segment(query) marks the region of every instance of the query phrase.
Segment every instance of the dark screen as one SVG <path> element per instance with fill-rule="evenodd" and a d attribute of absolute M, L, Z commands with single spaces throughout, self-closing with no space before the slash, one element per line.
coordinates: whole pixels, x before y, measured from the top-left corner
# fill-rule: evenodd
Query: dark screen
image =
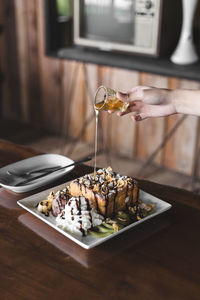
<path fill-rule="evenodd" d="M 134 36 L 134 29 L 133 25 L 134 21 L 134 8 L 135 0 L 109 0 L 105 1 L 91 0 L 80 0 L 80 33 L 82 38 L 88 38 L 86 39 L 105 41 L 123 43 L 132 44 Z"/>

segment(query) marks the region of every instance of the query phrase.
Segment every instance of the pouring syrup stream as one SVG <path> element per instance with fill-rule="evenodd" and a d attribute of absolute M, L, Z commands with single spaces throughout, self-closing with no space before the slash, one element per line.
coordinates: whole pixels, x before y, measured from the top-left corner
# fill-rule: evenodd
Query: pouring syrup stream
<path fill-rule="evenodd" d="M 97 142 L 98 138 L 97 140 L 98 132 L 98 123 L 99 111 L 95 109 L 96 121 L 95 137 L 95 150 L 94 165 L 94 175 L 96 175 L 96 163 L 97 149 Z"/>
<path fill-rule="evenodd" d="M 94 175 L 96 175 L 96 159 L 97 153 L 98 131 L 99 111 L 110 111 L 108 110 L 115 111 L 119 111 L 125 112 L 129 105 L 128 98 L 127 96 L 127 102 L 125 102 L 120 99 L 116 96 L 116 92 L 114 90 L 106 88 L 101 85 L 101 87 L 98 88 L 96 93 L 94 103 L 94 107 L 96 119 L 95 141 L 95 147 L 94 166 Z M 112 95 L 110 95 L 104 94 L 104 98 L 100 102 L 96 103 L 96 98 L 98 93 L 102 88 L 102 86 L 104 90 L 109 90 L 109 91 Z"/>

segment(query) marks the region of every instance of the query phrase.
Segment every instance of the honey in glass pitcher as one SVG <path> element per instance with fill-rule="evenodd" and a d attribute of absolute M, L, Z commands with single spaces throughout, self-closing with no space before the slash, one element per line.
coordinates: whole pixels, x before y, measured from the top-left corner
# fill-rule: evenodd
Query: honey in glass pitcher
<path fill-rule="evenodd" d="M 116 96 L 116 92 L 113 89 L 105 87 L 106 86 L 100 86 L 97 90 L 95 96 L 95 98 L 94 107 L 96 111 L 107 111 L 109 110 L 114 111 L 118 111 L 125 112 L 129 105 L 129 103 L 121 100 Z"/>

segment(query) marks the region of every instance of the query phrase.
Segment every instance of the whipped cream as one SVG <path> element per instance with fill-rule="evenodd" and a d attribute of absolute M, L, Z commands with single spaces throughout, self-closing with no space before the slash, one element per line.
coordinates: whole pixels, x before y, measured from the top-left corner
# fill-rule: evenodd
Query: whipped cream
<path fill-rule="evenodd" d="M 65 207 L 62 211 L 56 218 L 56 224 L 60 227 L 67 231 L 69 231 L 77 235 L 83 236 L 87 235 L 87 231 L 92 227 L 94 227 L 101 224 L 104 219 L 101 215 L 97 213 L 95 209 L 92 205 L 89 199 L 87 199 L 82 196 L 78 196 L 80 197 L 74 197 L 70 198 Z"/>

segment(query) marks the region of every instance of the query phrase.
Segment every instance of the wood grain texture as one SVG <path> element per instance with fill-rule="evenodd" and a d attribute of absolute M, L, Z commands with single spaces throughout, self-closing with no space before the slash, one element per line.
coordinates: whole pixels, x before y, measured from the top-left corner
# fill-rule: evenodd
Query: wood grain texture
<path fill-rule="evenodd" d="M 102 66 L 87 64 L 50 57 L 45 55 L 44 1 L 40 0 L 26 1 L 27 0 L 6 1 L 0 0 L 0 23 L 2 19 L 5 25 L 3 34 L 0 38 L 1 51 L 0 55 L 1 63 L 5 76 L 5 81 L 3 85 L 3 97 L 2 108 L 4 117 L 25 121 L 36 127 L 47 130 L 52 133 L 65 136 L 66 140 L 74 140 L 78 139 L 86 141 L 92 145 L 94 141 L 95 120 L 92 116 L 92 99 L 97 87 L 102 84 L 115 89 L 127 90 L 138 84 L 152 85 L 157 87 L 182 88 L 200 88 L 200 83 L 193 81 L 189 81 L 149 74 Z M 111 152 L 131 158 L 135 157 L 145 161 L 162 141 L 164 136 L 182 116 L 172 116 L 168 118 L 162 118 L 147 120 L 136 124 L 130 120 L 130 116 L 120 118 L 115 115 L 111 115 L 100 113 L 99 150 Z M 194 158 L 199 142 L 199 135 L 198 118 L 190 116 L 184 122 L 174 136 L 158 154 L 155 158 L 154 162 L 190 175 L 195 165 Z M 91 118 L 87 125 L 84 131 L 83 126 L 88 119 Z M 87 90 L 87 80 L 91 91 Z"/>
<path fill-rule="evenodd" d="M 41 96 L 41 88 L 40 81 L 41 83 L 40 76 L 41 72 L 39 58 L 39 29 L 40 31 L 39 24 L 37 17 L 38 12 L 37 9 L 37 0 L 31 1 L 26 1 L 27 15 L 27 20 L 26 24 L 27 28 L 27 33 L 28 55 L 28 60 L 27 62 L 29 70 L 29 74 L 28 78 L 29 84 L 29 91 L 28 95 L 29 99 L 29 121 L 34 124 L 35 127 L 40 127 L 40 120 L 42 119 Z"/>
<path fill-rule="evenodd" d="M 4 22 L 4 18 L 3 5 L 3 0 L 0 0 L 0 23 L 2 26 Z"/>
<path fill-rule="evenodd" d="M 142 122 L 138 123 L 137 142 L 137 157 L 143 160 L 148 159 L 148 158 L 162 141 L 165 131 L 164 133 L 165 127 L 165 122 L 164 118 L 152 118 L 145 120 Z M 163 88 L 167 88 L 168 81 L 166 77 L 155 75 L 145 73 L 141 73 L 140 76 L 140 85 L 154 86 L 157 87 Z M 161 164 L 162 160 L 162 151 L 156 156 L 154 161 L 159 164 Z"/>
<path fill-rule="evenodd" d="M 85 113 L 86 109 L 85 102 L 86 93 L 85 88 L 85 81 L 83 64 L 75 62 L 73 62 L 75 70 L 74 69 L 73 75 L 71 71 L 70 76 L 74 76 L 75 81 L 72 85 L 73 93 L 67 96 L 71 96 L 69 100 L 70 104 L 70 113 L 69 118 L 70 116 L 69 129 L 69 137 L 72 138 L 76 137 L 80 133 L 83 126 L 83 124 L 85 120 Z M 83 136 L 79 138 L 83 140 Z"/>
<path fill-rule="evenodd" d="M 2 1 L 3 12 L 4 16 L 4 23 L 5 45 L 5 50 L 6 54 L 5 59 L 5 68 L 4 72 L 6 81 L 5 82 L 5 96 L 3 99 L 3 113 L 6 118 L 20 119 L 22 117 L 21 100 L 20 80 L 18 56 L 17 45 L 16 31 L 15 4 L 12 0 Z"/>
<path fill-rule="evenodd" d="M 88 125 L 85 132 L 84 139 L 87 142 L 92 145 L 94 145 L 95 129 L 95 119 L 94 106 L 93 108 L 94 103 L 94 99 L 95 93 L 98 87 L 98 65 L 86 64 L 84 65 L 85 71 L 85 81 L 86 87 L 85 89 L 86 91 L 85 106 L 86 104 L 85 120 L 88 120 Z"/>
<path fill-rule="evenodd" d="M 178 129 L 173 136 L 167 143 L 164 152 L 164 164 L 168 167 L 175 169 L 183 173 L 191 174 L 193 167 L 193 162 L 195 155 L 196 145 L 196 141 L 198 137 L 197 133 L 198 131 L 198 117 L 194 116 L 187 116 L 187 117 Z M 169 88 L 176 89 L 174 88 L 187 89 L 199 89 L 200 87 L 199 82 L 189 81 L 185 80 L 171 79 L 169 81 Z M 167 122 L 166 132 L 168 132 L 182 116 L 180 115 L 169 116 Z"/>
<path fill-rule="evenodd" d="M 38 47 L 40 70 L 41 74 L 40 77 L 41 91 L 41 95 L 42 125 L 50 131 L 54 133 L 59 133 L 61 130 L 61 120 L 62 116 L 61 111 L 61 97 L 62 75 L 62 64 L 60 60 L 55 58 L 47 57 L 45 54 L 45 43 L 44 12 L 44 2 L 37 0 L 37 9 L 38 43 Z"/>
<path fill-rule="evenodd" d="M 38 47 L 39 43 L 38 42 L 39 32 L 37 16 L 37 0 L 30 1 L 20 0 L 15 1 L 16 32 L 17 42 L 18 40 L 17 49 L 19 66 L 20 82 L 21 97 L 22 113 L 22 119 L 26 122 L 32 122 L 37 128 L 42 118 L 41 109 L 41 101 L 40 97 L 41 93 L 40 80 L 40 71 Z"/>
<path fill-rule="evenodd" d="M 0 139 L 0 150 L 1 154 L 0 159 L 0 166 L 2 167 L 4 166 L 20 160 L 28 158 L 37 154 L 38 154 L 38 152 L 31 148 L 23 146 L 16 145 L 16 144 L 9 142 Z M 15 153 L 14 155 L 12 154 Z"/>
<path fill-rule="evenodd" d="M 112 120 L 112 135 L 111 140 L 112 146 L 112 150 L 123 156 L 129 157 L 129 158 L 133 157 L 136 152 L 136 122 L 132 121 L 129 114 L 120 118 L 114 114 L 111 116 Z M 131 71 L 120 69 L 112 68 L 111 86 L 110 87 L 117 91 L 121 91 L 124 92 L 129 91 L 133 87 L 138 85 L 139 80 L 139 76 L 138 72 Z"/>
<path fill-rule="evenodd" d="M 29 71 L 30 71 L 28 66 L 29 62 L 29 52 L 27 40 L 28 38 L 27 25 L 28 21 L 27 14 L 28 12 L 26 4 L 28 2 L 25 0 L 17 0 L 14 2 L 15 6 L 16 30 L 16 38 L 18 42 L 17 45 L 18 58 L 19 66 L 19 73 L 21 96 L 22 112 L 23 120 L 27 122 L 28 122 L 30 118 L 29 111 Z"/>
<path fill-rule="evenodd" d="M 110 157 L 109 153 L 113 150 L 112 145 L 112 133 L 113 129 L 112 122 L 112 116 L 109 116 L 107 112 L 102 112 L 99 114 L 99 118 L 98 139 L 98 150 L 103 151 L 107 154 L 104 167 L 110 164 Z M 111 86 L 112 74 L 112 68 L 105 66 L 99 66 L 98 69 L 98 86 L 104 85 L 103 86 L 109 87 Z"/>
<path fill-rule="evenodd" d="M 192 169 L 191 171 L 193 177 L 194 175 L 193 181 L 194 179 L 193 185 L 195 184 L 195 180 L 200 176 L 200 137 L 198 133 L 200 132 L 200 118 L 198 118 L 197 124 L 196 139 L 196 143 L 194 155 L 192 161 Z"/>
<path fill-rule="evenodd" d="M 2 299 L 27 299 L 31 300 L 40 299 L 58 299 L 69 298 L 73 300 L 80 299 L 115 300 L 134 299 L 138 300 L 145 299 L 153 300 L 168 299 L 191 299 L 198 300 L 200 292 L 199 282 L 200 270 L 199 254 L 200 250 L 200 244 L 197 238 L 197 230 L 200 226 L 200 197 L 190 192 L 146 181 L 139 181 L 140 187 L 144 190 L 172 204 L 172 209 L 166 214 L 156 217 L 125 233 L 89 251 L 81 248 L 58 233 L 53 234 L 52 229 L 47 227 L 34 217 L 28 218 L 23 209 L 5 208 L 1 203 L 5 199 L 15 203 L 20 196 L 4 190 L 0 192 L 0 226 L 1 230 L 0 241 L 0 262 L 1 266 L 0 279 L 0 290 Z M 12 144 L 12 151 L 7 151 L 9 144 L 0 141 L 0 157 L 4 157 L 4 162 L 17 160 L 19 156 L 24 157 L 35 155 L 32 151 Z M 72 171 L 65 179 L 81 176 L 90 172 L 92 168 L 82 165 Z"/>
<path fill-rule="evenodd" d="M 0 89 L 0 114 L 2 115 L 4 114 L 4 110 L 3 108 L 5 101 L 2 99 L 5 99 L 6 95 L 6 87 L 5 80 L 4 75 L 5 77 L 6 63 L 5 65 L 6 59 L 6 52 L 5 45 L 6 45 L 5 41 L 5 37 L 4 26 L 5 22 L 4 17 L 5 17 L 4 12 L 3 0 L 0 0 L 0 25 L 2 26 L 2 30 L 0 34 L 0 66 L 1 76 L 2 76 L 0 80 L 1 84 Z"/>
<path fill-rule="evenodd" d="M 61 109 L 62 113 L 61 126 L 61 135 L 65 137 L 67 140 L 69 133 L 70 118 L 70 114 L 71 100 L 70 99 L 73 92 L 71 76 L 71 74 L 73 67 L 73 62 L 70 63 L 69 61 L 62 61 L 62 77 L 61 96 Z"/>

